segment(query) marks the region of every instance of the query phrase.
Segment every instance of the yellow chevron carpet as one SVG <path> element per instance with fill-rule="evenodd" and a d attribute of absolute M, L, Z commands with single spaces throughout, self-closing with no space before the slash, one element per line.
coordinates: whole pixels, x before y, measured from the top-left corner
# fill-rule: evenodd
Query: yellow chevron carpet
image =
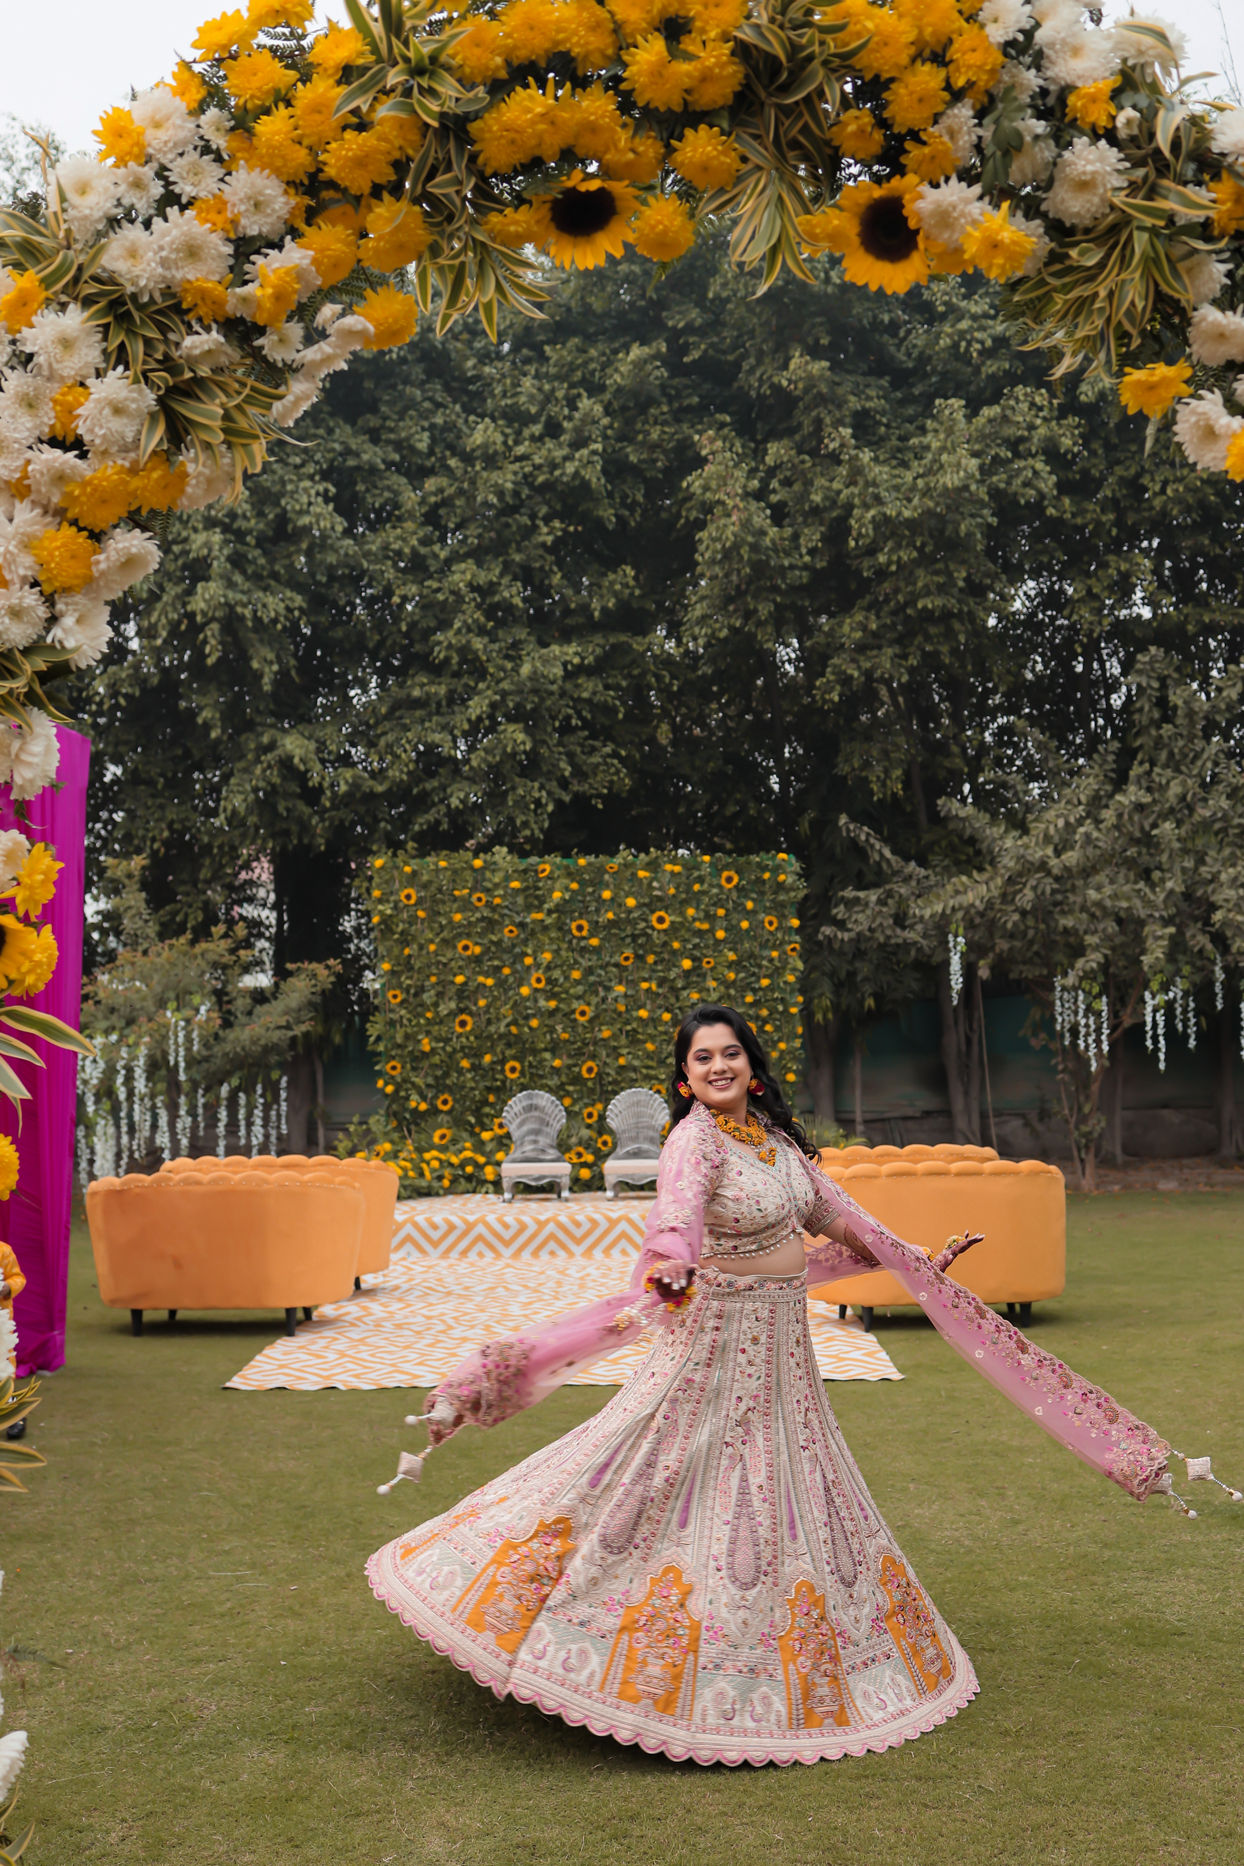
<path fill-rule="evenodd" d="M 302 1390 L 425 1387 L 433 1384 L 482 1341 L 518 1331 L 626 1285 L 642 1235 L 648 1200 L 609 1201 L 596 1194 L 564 1200 L 525 1198 L 506 1205 L 496 1198 L 478 1195 L 398 1203 L 392 1260 L 386 1272 L 365 1278 L 363 1291 L 317 1310 L 294 1338 L 279 1337 L 227 1384 L 251 1392 L 280 1387 Z M 820 1370 L 825 1379 L 899 1379 L 901 1375 L 877 1341 L 855 1322 L 839 1323 L 828 1305 L 811 1304 L 811 1327 Z M 643 1342 L 617 1350 L 580 1373 L 572 1384 L 609 1386 L 624 1383 L 646 1350 Z"/>

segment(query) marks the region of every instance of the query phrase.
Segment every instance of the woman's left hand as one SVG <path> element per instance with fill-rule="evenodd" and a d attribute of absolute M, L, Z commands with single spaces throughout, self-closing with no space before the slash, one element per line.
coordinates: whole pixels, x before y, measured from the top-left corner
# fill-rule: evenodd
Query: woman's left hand
<path fill-rule="evenodd" d="M 983 1240 L 985 1234 L 975 1233 L 966 1233 L 959 1237 L 952 1237 L 941 1252 L 931 1259 L 933 1267 L 944 1275 L 957 1258 L 964 1252 Z"/>

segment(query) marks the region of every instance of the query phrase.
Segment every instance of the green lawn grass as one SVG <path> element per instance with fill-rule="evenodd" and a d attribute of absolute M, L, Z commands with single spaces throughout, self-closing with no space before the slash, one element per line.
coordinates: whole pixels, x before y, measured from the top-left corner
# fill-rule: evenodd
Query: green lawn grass
<path fill-rule="evenodd" d="M 982 1696 L 942 1730 L 887 1755 L 781 1770 L 672 1765 L 491 1696 L 420 1643 L 369 1595 L 361 1571 L 368 1552 L 585 1417 L 610 1393 L 572 1388 L 492 1433 L 466 1433 L 431 1462 L 421 1490 L 374 1491 L 392 1471 L 409 1394 L 225 1393 L 220 1386 L 274 1331 L 273 1319 L 158 1323 L 135 1341 L 125 1316 L 100 1307 L 85 1242 L 74 1248 L 69 1368 L 46 1383 L 31 1435 L 50 1460 L 26 1496 L 0 1499 L 4 1641 L 43 1655 L 9 1668 L 6 1727 L 25 1723 L 32 1740 L 21 1811 L 38 1822 L 30 1866 L 338 1866 L 905 1866 L 1157 1866 L 1241 1861 L 1244 1507 L 1195 1491 L 1201 1518 L 1189 1523 L 1156 1501 L 1141 1508 L 1044 1437 L 959 1361 L 918 1317 L 879 1323 L 903 1382 L 832 1386 L 830 1396 L 880 1506 L 979 1670 Z M 1244 1480 L 1244 1196 L 1130 1194 L 1071 1202 L 1069 1293 L 1037 1312 L 1034 1334 L 1194 1453 L 1213 1451 L 1219 1473 Z"/>

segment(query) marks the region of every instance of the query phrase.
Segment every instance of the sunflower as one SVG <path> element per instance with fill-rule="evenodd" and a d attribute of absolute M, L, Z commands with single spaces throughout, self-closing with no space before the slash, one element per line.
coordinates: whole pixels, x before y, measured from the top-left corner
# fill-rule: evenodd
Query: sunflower
<path fill-rule="evenodd" d="M 776 917 L 772 915 L 765 915 L 763 924 L 766 930 L 772 932 L 777 930 L 778 925 L 778 921 Z"/>
<path fill-rule="evenodd" d="M 487 903 L 487 897 L 482 893 L 476 892 L 471 895 L 472 904 L 477 907 L 484 907 Z"/>
<path fill-rule="evenodd" d="M 458 941 L 457 950 L 465 956 L 470 956 L 473 949 L 473 943 L 469 938 Z"/>
<path fill-rule="evenodd" d="M 413 905 L 417 902 L 417 894 L 415 889 L 411 887 L 407 887 L 401 890 L 400 898 L 404 904 Z"/>
<path fill-rule="evenodd" d="M 596 1141 L 597 1148 L 601 1151 L 606 1152 L 612 1150 L 614 1144 L 613 1137 L 605 1132 L 597 1136 Z"/>
<path fill-rule="evenodd" d="M 452 1137 L 450 1128 L 440 1128 L 434 1131 L 433 1138 L 434 1145 L 439 1146 L 443 1146 L 448 1145 Z"/>
<path fill-rule="evenodd" d="M 390 1004 L 395 1006 L 400 1004 L 403 999 L 403 994 L 401 990 L 397 988 L 392 988 L 386 994 L 387 1000 Z"/>
<path fill-rule="evenodd" d="M 539 242 L 558 266 L 588 269 L 604 263 L 608 257 L 621 258 L 629 235 L 628 224 L 640 204 L 635 189 L 625 182 L 590 175 L 576 168 L 556 194 L 537 204 L 541 237 Z"/>
<path fill-rule="evenodd" d="M 584 1121 L 591 1125 L 595 1124 L 599 1117 L 599 1109 L 594 1105 L 588 1105 L 583 1108 L 582 1112 Z"/>
<path fill-rule="evenodd" d="M 454 1027 L 456 1032 L 460 1034 L 467 1032 L 473 1027 L 473 1018 L 468 1014 L 463 1014 L 456 1017 Z"/>
<path fill-rule="evenodd" d="M 448 1112 L 453 1106 L 453 1096 L 447 1092 L 437 1098 L 436 1105 L 441 1112 Z"/>
<path fill-rule="evenodd" d="M 662 931 L 668 929 L 670 925 L 670 916 L 661 909 L 651 915 L 651 923 L 654 928 Z"/>
<path fill-rule="evenodd" d="M 591 1013 L 590 1008 L 585 1005 L 580 1005 L 575 1008 L 574 1015 L 577 1021 L 584 1022 L 590 1018 Z"/>
<path fill-rule="evenodd" d="M 532 988 L 539 990 L 544 988 L 546 982 L 545 975 L 539 972 L 532 972 L 530 983 Z"/>
<path fill-rule="evenodd" d="M 512 925 L 507 925 L 503 930 L 504 936 L 508 938 L 517 937 L 518 933 L 517 927 Z"/>
<path fill-rule="evenodd" d="M 845 187 L 833 207 L 818 214 L 799 217 L 799 230 L 812 246 L 822 245 L 842 255 L 844 276 L 850 283 L 893 294 L 905 293 L 912 285 L 926 283 L 929 275 L 928 256 L 918 228 L 912 224 L 907 211 L 922 183 L 913 175 L 903 175 L 883 183 L 861 182 Z"/>
<path fill-rule="evenodd" d="M 635 955 L 629 951 L 624 951 L 619 956 L 619 963 L 624 966 L 629 966 L 634 963 Z"/>
<path fill-rule="evenodd" d="M 512 1080 L 517 1079 L 521 1072 L 521 1064 L 516 1061 L 512 1060 L 505 1063 L 504 1068 L 504 1073 L 507 1079 Z"/>
<path fill-rule="evenodd" d="M 571 928 L 572 934 L 576 937 L 582 937 L 587 935 L 589 931 L 589 926 L 587 921 L 580 919 L 572 922 Z"/>
<path fill-rule="evenodd" d="M 581 1068 L 581 1076 L 585 1079 L 590 1080 L 595 1079 L 599 1072 L 597 1064 L 592 1061 L 586 1061 Z"/>
<path fill-rule="evenodd" d="M 547 863 L 538 864 L 537 873 L 540 878 L 545 878 L 551 873 L 551 865 Z"/>
<path fill-rule="evenodd" d="M 401 1074 L 402 1070 L 401 1062 L 394 1059 L 387 1062 L 385 1066 L 387 1073 L 393 1076 L 397 1076 Z"/>
<path fill-rule="evenodd" d="M 735 871 L 729 870 L 724 870 L 720 877 L 720 885 L 726 889 L 733 889 L 738 885 L 739 877 Z"/>

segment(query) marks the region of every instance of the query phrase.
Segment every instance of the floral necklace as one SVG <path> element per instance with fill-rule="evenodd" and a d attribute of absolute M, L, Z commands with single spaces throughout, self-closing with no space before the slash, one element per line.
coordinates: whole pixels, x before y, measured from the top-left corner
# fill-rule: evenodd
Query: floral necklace
<path fill-rule="evenodd" d="M 777 1146 L 768 1139 L 768 1131 L 755 1115 L 749 1110 L 746 1127 L 739 1123 L 726 1113 L 715 1110 L 710 1110 L 713 1121 L 722 1133 L 746 1146 L 757 1154 L 760 1161 L 767 1166 L 775 1166 L 777 1157 Z"/>

